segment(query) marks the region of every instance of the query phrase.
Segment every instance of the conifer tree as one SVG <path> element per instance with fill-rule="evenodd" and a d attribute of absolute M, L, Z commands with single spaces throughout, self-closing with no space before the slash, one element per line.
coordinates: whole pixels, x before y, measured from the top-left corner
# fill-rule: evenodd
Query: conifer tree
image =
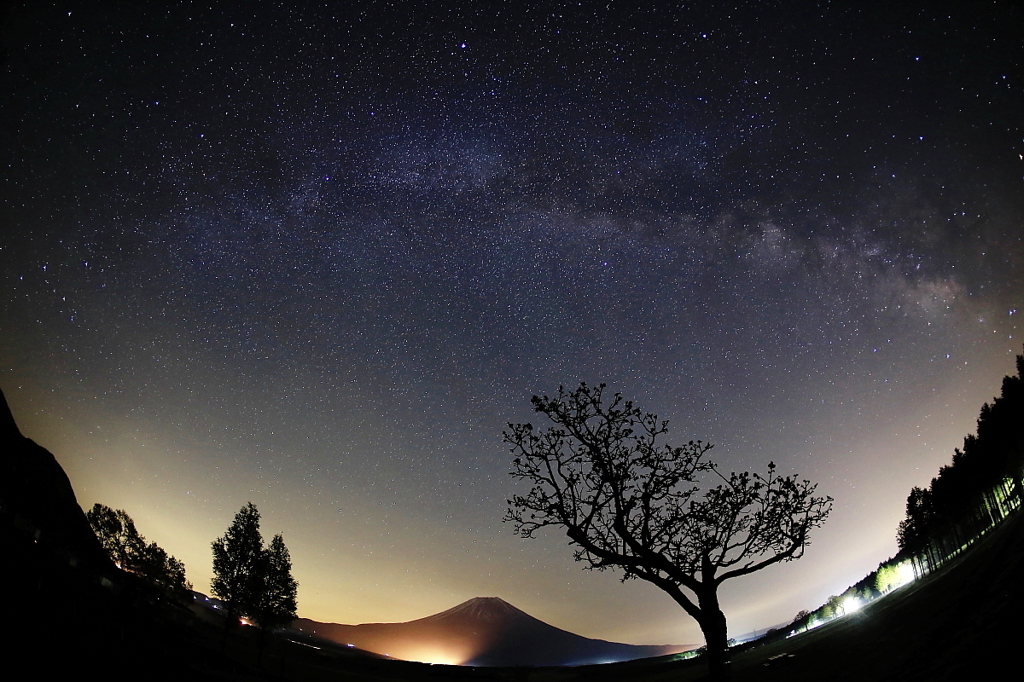
<path fill-rule="evenodd" d="M 262 561 L 263 545 L 259 527 L 260 516 L 256 507 L 250 501 L 235 516 L 233 522 L 224 535 L 212 543 L 214 579 L 211 584 L 213 594 L 224 601 L 229 624 L 234 623 L 240 615 L 245 615 L 252 611 L 256 601 L 254 576 Z"/>

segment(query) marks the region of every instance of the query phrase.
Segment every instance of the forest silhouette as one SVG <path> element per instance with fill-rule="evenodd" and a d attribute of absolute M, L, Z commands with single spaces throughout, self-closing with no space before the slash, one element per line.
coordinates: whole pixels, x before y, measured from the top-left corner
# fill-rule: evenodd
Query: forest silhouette
<path fill-rule="evenodd" d="M 1016 357 L 1017 375 L 1004 377 L 1000 395 L 982 406 L 977 422 L 977 432 L 965 437 L 962 449 L 955 448 L 951 464 L 943 466 L 927 488 L 914 487 L 907 499 L 906 517 L 899 525 L 898 542 L 902 551 L 912 557 L 921 571 L 927 570 L 941 564 L 1005 518 L 1011 510 L 1019 508 L 1024 492 L 1020 470 L 1024 464 L 1024 354 Z"/>

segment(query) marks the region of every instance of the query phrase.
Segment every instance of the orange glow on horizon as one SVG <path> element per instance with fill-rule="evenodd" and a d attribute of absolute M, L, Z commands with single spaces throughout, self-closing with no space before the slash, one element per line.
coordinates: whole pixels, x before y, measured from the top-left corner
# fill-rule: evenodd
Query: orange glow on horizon
<path fill-rule="evenodd" d="M 447 650 L 438 648 L 425 649 L 421 652 L 407 654 L 401 658 L 405 660 L 432 664 L 455 665 L 462 665 L 468 659 L 462 656 Z"/>
<path fill-rule="evenodd" d="M 410 642 L 403 646 L 390 646 L 387 655 L 391 658 L 408 661 L 440 665 L 463 665 L 474 658 L 478 652 L 473 650 L 464 643 L 445 646 L 434 643 L 423 645 L 415 644 Z"/>

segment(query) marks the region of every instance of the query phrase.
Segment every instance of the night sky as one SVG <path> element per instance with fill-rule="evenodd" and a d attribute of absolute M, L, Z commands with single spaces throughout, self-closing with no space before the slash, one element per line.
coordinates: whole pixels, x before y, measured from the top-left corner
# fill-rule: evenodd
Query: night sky
<path fill-rule="evenodd" d="M 1024 295 L 1024 15 L 1015 3 L 894 2 L 572 3 L 147 3 L 77 3 L 8 3 L 4 12 L 0 128 L 0 384 L 24 433 L 57 454 L 85 508 L 98 501 L 128 511 L 144 535 L 184 561 L 197 590 L 209 591 L 212 542 L 248 500 L 261 509 L 265 538 L 281 531 L 292 554 L 301 616 L 344 623 L 410 620 L 477 596 L 498 596 L 550 623 L 583 635 L 634 643 L 700 643 L 698 626 L 656 587 L 582 570 L 557 532 L 526 542 L 500 521 L 515 484 L 501 433 L 507 422 L 535 421 L 528 399 L 580 382 L 603 383 L 670 421 L 670 442 L 711 441 L 723 469 L 778 467 L 814 480 L 836 505 L 803 559 L 722 586 L 731 636 L 783 622 L 846 588 L 896 552 L 895 531 L 911 486 L 925 485 L 958 446 L 1022 349 Z"/>

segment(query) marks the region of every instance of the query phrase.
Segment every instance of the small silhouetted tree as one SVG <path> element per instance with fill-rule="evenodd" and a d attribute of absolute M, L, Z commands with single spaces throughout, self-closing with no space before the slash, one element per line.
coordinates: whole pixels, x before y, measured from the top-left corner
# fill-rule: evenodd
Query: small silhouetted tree
<path fill-rule="evenodd" d="M 792 631 L 799 631 L 806 630 L 810 623 L 813 613 L 806 610 L 801 610 L 796 615 L 790 627 Z"/>
<path fill-rule="evenodd" d="M 224 535 L 212 543 L 214 577 L 211 583 L 212 593 L 224 602 L 227 613 L 226 628 L 237 623 L 238 616 L 252 612 L 257 599 L 254 590 L 257 584 L 253 577 L 262 564 L 263 544 L 259 528 L 260 515 L 256 507 L 250 502 L 241 508 Z"/>
<path fill-rule="evenodd" d="M 169 554 L 155 542 L 147 543 L 145 538 L 138 532 L 132 519 L 125 511 L 112 509 L 97 502 L 86 516 L 101 544 L 118 567 L 125 571 L 136 574 L 156 586 L 178 598 L 188 599 L 192 586 L 186 578 L 184 564 Z"/>
<path fill-rule="evenodd" d="M 188 598 L 192 587 L 185 577 L 185 568 L 183 562 L 170 555 L 154 542 L 147 544 L 139 561 L 140 573 L 156 586 L 180 598 Z"/>
<path fill-rule="evenodd" d="M 549 525 L 562 528 L 576 548 L 574 558 L 592 569 L 619 568 L 624 580 L 638 578 L 651 582 L 666 592 L 699 624 L 706 639 L 709 669 L 713 678 L 725 677 L 728 654 L 726 618 L 719 605 L 718 589 L 724 581 L 802 556 L 811 530 L 821 525 L 830 513 L 832 498 L 815 496 L 816 486 L 805 480 L 777 475 L 771 462 L 766 475 L 743 473 L 722 474 L 706 456 L 712 445 L 696 441 L 677 448 L 660 442 L 667 430 L 667 422 L 642 411 L 616 393 L 609 402 L 604 402 L 603 384 L 595 389 L 583 383 L 570 393 L 560 387 L 555 398 L 533 396 L 532 407 L 555 424 L 540 433 L 530 424 L 509 424 L 503 435 L 514 455 L 512 476 L 531 485 L 528 493 L 510 498 L 505 520 L 514 522 L 517 535 L 528 538 Z M 718 478 L 715 487 L 699 485 L 702 475 Z"/>
<path fill-rule="evenodd" d="M 933 508 L 931 491 L 915 486 L 908 497 L 906 505 L 906 518 L 900 522 L 897 532 L 897 541 L 901 550 L 917 551 L 926 542 L 928 534 L 934 525 L 935 514 Z"/>

